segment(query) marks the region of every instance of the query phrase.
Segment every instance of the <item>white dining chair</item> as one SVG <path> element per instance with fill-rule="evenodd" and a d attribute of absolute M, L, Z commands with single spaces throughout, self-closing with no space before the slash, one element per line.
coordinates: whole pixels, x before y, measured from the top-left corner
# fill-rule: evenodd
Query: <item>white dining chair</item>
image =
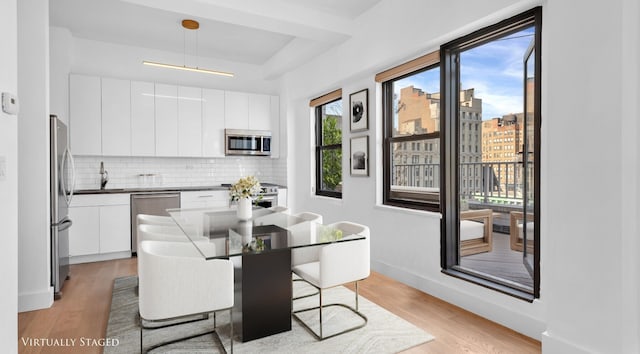
<path fill-rule="evenodd" d="M 138 214 L 136 219 L 137 225 L 143 224 L 164 225 L 172 225 L 177 226 L 171 217 L 167 216 L 162 216 L 146 214 Z"/>
<path fill-rule="evenodd" d="M 290 210 L 286 207 L 282 206 L 272 206 L 274 207 L 270 207 L 269 209 L 274 211 L 275 212 L 288 213 L 289 211 Z"/>
<path fill-rule="evenodd" d="M 364 239 L 351 241 L 339 242 L 319 247 L 318 260 L 294 266 L 293 272 L 317 289 L 319 294 L 319 306 L 293 311 L 293 316 L 311 333 L 319 340 L 323 340 L 361 328 L 366 325 L 368 318 L 359 311 L 358 290 L 358 282 L 368 277 L 370 273 L 370 231 L 367 226 L 350 222 L 343 221 L 328 225 L 328 227 L 342 230 L 343 238 L 347 238 L 353 235 L 364 236 Z M 362 324 L 325 336 L 323 332 L 323 309 L 330 306 L 340 306 L 348 309 L 364 320 Z M 323 304 L 322 292 L 326 289 L 355 281 L 355 308 L 348 305 L 339 303 Z M 319 310 L 320 324 L 318 334 L 312 329 L 297 314 L 313 310 Z"/>
<path fill-rule="evenodd" d="M 231 261 L 224 259 L 206 260 L 192 244 L 180 242 L 150 241 L 146 240 L 141 242 L 139 250 L 139 296 L 140 344 L 141 353 L 173 343 L 213 333 L 226 351 L 217 331 L 215 311 L 229 310 L 230 352 L 233 353 L 233 337 L 232 308 L 234 304 L 234 273 Z M 144 330 L 163 328 L 188 323 L 192 321 L 174 323 L 176 319 L 188 318 L 197 315 L 207 315 L 214 312 L 213 330 L 157 344 L 145 350 L 144 345 Z M 150 327 L 144 323 L 159 323 L 162 325 Z M 169 324 L 161 323 L 170 320 Z"/>

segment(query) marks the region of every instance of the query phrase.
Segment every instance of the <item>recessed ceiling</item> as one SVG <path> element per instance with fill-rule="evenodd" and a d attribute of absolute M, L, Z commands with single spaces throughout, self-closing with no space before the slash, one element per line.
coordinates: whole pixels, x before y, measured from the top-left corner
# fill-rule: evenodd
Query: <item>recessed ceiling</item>
<path fill-rule="evenodd" d="M 265 76 L 272 78 L 303 63 L 314 55 L 341 43 L 349 38 L 353 30 L 353 19 L 376 5 L 380 0 L 246 0 L 242 1 L 210 0 L 50 0 L 50 25 L 69 29 L 74 37 L 195 55 L 199 57 L 207 57 L 257 65 L 265 67 Z M 200 29 L 195 32 L 183 29 L 179 23 L 186 18 L 200 21 Z"/>
<path fill-rule="evenodd" d="M 195 54 L 197 45 L 198 55 L 252 64 L 262 64 L 292 40 L 293 36 L 280 34 L 222 22 L 204 19 L 128 3 L 116 0 L 51 0 L 50 17 L 51 25 L 68 28 L 75 37 L 176 52 Z M 180 22 L 186 18 L 192 18 L 200 22 L 200 27 L 197 31 L 197 42 L 195 32 L 183 29 Z"/>

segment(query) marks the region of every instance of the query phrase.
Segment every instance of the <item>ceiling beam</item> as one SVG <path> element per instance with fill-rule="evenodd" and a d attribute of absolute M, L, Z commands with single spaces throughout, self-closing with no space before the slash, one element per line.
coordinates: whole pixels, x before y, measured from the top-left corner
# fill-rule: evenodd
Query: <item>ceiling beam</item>
<path fill-rule="evenodd" d="M 229 23 L 321 42 L 340 43 L 351 36 L 353 26 L 352 22 L 343 18 L 310 9 L 280 0 L 237 0 L 233 1 L 223 0 L 123 0 L 123 1 L 139 5 L 182 14 L 193 17 L 207 19 Z"/>

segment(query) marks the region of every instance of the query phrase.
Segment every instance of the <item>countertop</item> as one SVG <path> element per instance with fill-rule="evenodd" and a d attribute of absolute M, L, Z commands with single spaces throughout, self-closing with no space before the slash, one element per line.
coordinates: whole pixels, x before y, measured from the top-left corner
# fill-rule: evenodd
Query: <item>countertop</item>
<path fill-rule="evenodd" d="M 140 187 L 118 188 L 94 189 L 85 189 L 75 190 L 74 194 L 78 195 L 87 194 L 106 194 L 129 193 L 153 193 L 170 192 L 193 191 L 216 190 L 220 190 L 224 191 L 229 190 L 229 186 L 214 185 L 216 186 L 195 186 L 173 187 L 166 186 L 156 187 Z M 286 188 L 286 186 L 266 183 L 263 183 L 264 186 L 276 186 L 280 188 Z"/>

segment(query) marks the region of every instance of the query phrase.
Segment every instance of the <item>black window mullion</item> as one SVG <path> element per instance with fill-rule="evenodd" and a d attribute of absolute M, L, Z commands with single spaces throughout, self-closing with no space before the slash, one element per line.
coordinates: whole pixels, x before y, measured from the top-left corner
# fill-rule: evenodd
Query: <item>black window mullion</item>
<path fill-rule="evenodd" d="M 439 63 L 425 68 L 422 68 L 397 78 L 392 79 L 383 83 L 382 87 L 383 91 L 383 135 L 384 139 L 383 146 L 383 204 L 413 209 L 440 212 L 440 201 L 438 196 L 436 201 L 433 200 L 433 193 L 401 191 L 401 192 L 392 190 L 395 164 L 393 160 L 394 156 L 393 146 L 397 143 L 403 143 L 410 144 L 413 142 L 420 142 L 435 139 L 439 139 L 440 135 L 439 131 L 406 135 L 393 136 L 394 132 L 393 127 L 395 115 L 394 108 L 394 83 L 399 80 L 426 72 L 433 69 L 439 69 Z M 418 154 L 429 151 L 424 149 L 419 152 L 415 150 Z M 411 171 L 413 173 L 421 167 Z M 418 187 L 427 187 L 419 184 Z M 413 178 L 417 178 L 414 173 Z"/>
<path fill-rule="evenodd" d="M 325 196 L 340 198 L 342 197 L 342 193 L 337 191 L 327 190 L 323 190 L 323 152 L 333 150 L 342 150 L 342 143 L 326 145 L 323 145 L 323 107 L 328 104 L 338 101 L 339 99 L 315 107 L 315 149 L 316 184 L 315 194 Z"/>

